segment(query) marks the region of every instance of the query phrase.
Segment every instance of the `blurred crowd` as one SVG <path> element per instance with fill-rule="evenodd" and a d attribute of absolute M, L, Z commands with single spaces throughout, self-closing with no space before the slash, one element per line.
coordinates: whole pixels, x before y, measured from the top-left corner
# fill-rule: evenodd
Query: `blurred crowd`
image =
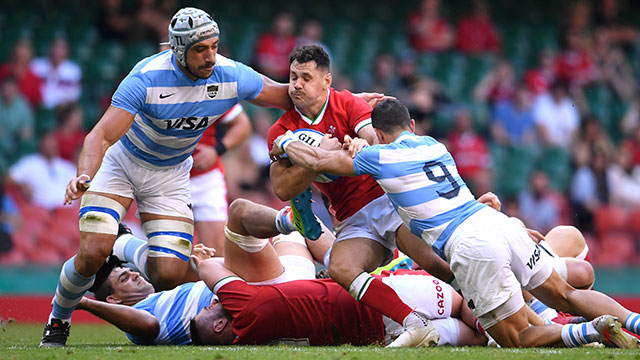
<path fill-rule="evenodd" d="M 436 0 L 421 0 L 404 18 L 405 47 L 398 52 L 387 49 L 375 55 L 370 69 L 354 73 L 332 68 L 336 90 L 373 91 L 393 95 L 407 104 L 421 134 L 434 136 L 448 145 L 461 174 L 476 196 L 490 190 L 501 196 L 504 211 L 543 233 L 560 224 L 575 224 L 586 234 L 594 263 L 609 266 L 640 264 L 640 92 L 638 88 L 638 28 L 627 22 L 623 7 L 616 0 L 574 1 L 567 9 L 563 23 L 556 24 L 556 38 L 536 53 L 537 64 L 524 67 L 505 54 L 506 30 L 492 20 L 491 1 L 471 1 L 468 13 L 445 16 L 447 4 Z M 75 175 L 76 160 L 86 134 L 99 118 L 87 119 L 82 105 L 84 68 L 70 54 L 70 40 L 61 33 L 50 42 L 46 53 L 35 54 L 32 38 L 22 37 L 13 42 L 9 57 L 0 60 L 0 171 L 2 175 L 0 243 L 0 263 L 12 264 L 30 262 L 57 264 L 75 253 L 79 237 L 77 229 L 77 206 L 62 207 L 64 190 L 69 179 Z M 101 42 L 134 45 L 144 43 L 157 44 L 166 40 L 169 17 L 183 4 L 170 0 L 141 0 L 134 2 L 103 0 L 94 19 Z M 240 197 L 276 207 L 282 204 L 272 193 L 268 173 L 267 131 L 280 112 L 247 107 L 255 131 L 249 140 L 224 156 L 229 200 Z M 296 45 L 321 44 L 333 55 L 332 47 L 325 45 L 323 18 L 299 18 L 290 12 L 275 13 L 271 25 L 255 38 L 250 66 L 278 81 L 287 82 L 289 53 Z M 429 65 L 435 61 L 446 66 L 448 79 L 464 78 L 460 64 L 485 64 L 483 69 L 466 92 L 453 91 L 452 81 L 443 81 Z M 596 101 L 604 95 L 625 106 L 605 121 L 601 115 L 608 110 Z M 98 118 L 109 103 L 108 99 L 95 100 Z M 55 122 L 42 125 L 41 113 L 53 114 Z M 135 228 L 135 211 L 129 211 L 126 220 Z M 234 54 L 222 43 L 221 53 L 234 58 Z"/>

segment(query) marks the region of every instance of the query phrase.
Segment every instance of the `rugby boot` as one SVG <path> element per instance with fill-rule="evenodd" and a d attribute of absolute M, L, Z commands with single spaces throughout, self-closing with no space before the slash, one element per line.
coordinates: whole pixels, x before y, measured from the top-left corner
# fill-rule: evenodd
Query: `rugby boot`
<path fill-rule="evenodd" d="M 602 337 L 602 342 L 607 346 L 627 349 L 638 348 L 638 340 L 634 337 L 624 332 L 622 328 L 622 324 L 619 322 L 617 317 L 610 315 L 602 315 L 602 316 L 595 318 L 592 322 L 595 329 L 599 332 Z"/>
<path fill-rule="evenodd" d="M 395 340 L 385 347 L 428 347 L 437 345 L 440 338 L 440 335 L 432 322 L 413 312 L 413 314 L 419 321 L 409 324 L 405 324 L 405 331 L 398 336 Z"/>
<path fill-rule="evenodd" d="M 66 346 L 66 342 L 69 335 L 70 329 L 70 324 L 62 321 L 59 319 L 53 318 L 50 323 L 46 324 L 41 341 L 39 347 L 62 347 Z"/>
<path fill-rule="evenodd" d="M 311 191 L 309 187 L 307 189 L 290 200 L 291 208 L 293 216 L 293 222 L 296 230 L 306 238 L 313 240 L 317 240 L 322 233 L 322 228 L 318 220 L 312 210 L 311 203 Z"/>

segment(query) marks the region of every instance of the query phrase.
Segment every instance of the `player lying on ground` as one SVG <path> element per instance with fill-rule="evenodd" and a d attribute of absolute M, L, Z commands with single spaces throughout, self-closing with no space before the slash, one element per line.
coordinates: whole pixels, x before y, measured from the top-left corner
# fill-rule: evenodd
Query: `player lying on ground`
<path fill-rule="evenodd" d="M 270 301 L 255 301 L 244 304 L 245 312 L 238 313 L 239 302 L 229 297 L 220 296 L 223 308 L 227 302 L 235 312 L 233 320 L 216 305 L 213 295 L 202 282 L 184 284 L 173 290 L 150 295 L 154 289 L 138 273 L 122 268 L 115 268 L 95 295 L 108 303 L 83 298 L 79 306 L 113 323 L 128 333 L 128 337 L 136 344 L 189 344 L 191 331 L 196 327 L 204 334 L 201 342 L 222 341 L 215 334 L 213 341 L 206 334 L 221 323 L 229 323 L 239 337 L 234 343 L 261 343 L 287 337 L 304 338 L 309 337 L 309 344 L 328 345 L 342 343 L 364 344 L 378 343 L 385 339 L 380 325 L 384 324 L 388 342 L 404 330 L 393 321 L 363 307 L 336 284 L 328 280 L 318 283 L 296 282 L 295 288 L 314 290 L 297 290 L 284 297 L 275 297 Z M 297 265 L 310 263 L 311 255 L 303 256 L 304 247 L 285 238 L 272 246 L 267 243 L 258 251 L 239 248 L 237 237 L 250 237 L 239 233 L 267 231 L 277 211 L 244 200 L 232 202 L 227 234 L 235 233 L 236 242 L 228 240 L 228 249 L 234 248 L 234 252 L 228 252 L 216 276 L 237 275 L 226 268 L 231 267 L 242 270 L 246 279 L 263 285 L 313 277 L 315 268 Z M 486 338 L 474 329 L 477 322 L 458 294 L 452 288 L 433 277 L 421 275 L 386 277 L 382 280 L 398 291 L 401 297 L 428 318 L 439 319 L 433 322 L 442 335 L 440 343 L 454 345 L 479 345 L 486 342 Z M 341 319 L 338 327 L 342 340 L 325 338 L 322 336 L 335 335 L 325 315 L 330 312 Z M 283 327 L 280 333 L 273 331 L 274 324 L 297 314 L 301 323 L 294 327 Z M 212 251 L 197 245 L 194 251 L 201 259 L 211 257 Z M 250 321 L 258 311 L 269 314 L 260 321 Z M 319 307 L 324 310 L 300 315 L 301 309 Z M 210 329 L 204 324 L 213 314 L 220 314 L 222 318 L 209 322 Z M 189 321 L 201 312 L 207 313 L 191 326 Z M 305 303 L 307 307 L 286 307 L 297 301 Z M 372 331 L 362 333 L 362 328 L 375 325 Z M 235 221 L 240 213 L 247 222 Z M 322 326 L 326 327 L 320 335 L 314 335 Z M 129 237 L 129 247 L 135 246 L 135 241 Z M 352 314 L 349 320 L 342 319 L 345 314 Z M 141 253 L 140 248 L 129 253 Z M 299 234 L 289 235 L 302 239 Z M 263 223 L 255 219 L 266 219 Z M 210 281 L 218 279 L 210 276 Z M 308 326 L 317 322 L 318 326 Z"/>
<path fill-rule="evenodd" d="M 136 344 L 189 344 L 189 321 L 205 307 L 209 306 L 214 294 L 201 282 L 183 284 L 172 290 L 154 294 L 153 286 L 139 273 L 127 268 L 116 267 L 108 273 L 106 280 L 95 291 L 96 297 L 102 302 L 84 298 L 79 306 L 113 323 L 129 334 L 129 338 Z M 273 232 L 277 211 L 245 200 L 236 200 L 230 205 L 225 244 L 227 251 L 223 260 L 226 265 L 244 276 L 247 280 L 257 284 L 269 284 L 300 279 L 315 279 L 315 268 L 311 253 L 316 253 L 320 260 L 334 239 L 327 230 L 328 238 L 321 237 L 307 248 L 303 237 L 297 233 L 277 236 L 273 245 L 265 238 L 258 238 L 250 235 L 264 236 Z M 115 249 L 123 260 L 144 273 L 146 266 L 145 258 L 148 247 L 147 242 L 133 237 L 128 233 L 118 238 Z M 199 244 L 193 250 L 205 257 L 213 255 L 213 251 Z"/>
<path fill-rule="evenodd" d="M 636 339 L 625 334 L 621 329 L 619 318 L 630 332 L 640 333 L 640 314 L 633 313 L 602 293 L 575 289 L 564 281 L 541 254 L 539 247 L 530 240 L 526 231 L 503 214 L 477 202 L 458 174 L 454 161 L 444 145 L 427 136 L 416 136 L 413 132 L 415 125 L 405 106 L 396 100 L 385 100 L 372 111 L 372 123 L 381 145 L 363 146 L 355 142 L 350 150 L 357 154 L 352 158 L 349 152 L 341 150 L 329 151 L 297 141 L 288 133 L 275 141 L 271 155 L 278 156 L 286 152 L 290 159 L 313 172 L 349 176 L 369 174 L 382 186 L 408 229 L 421 238 L 449 263 L 466 301 L 483 326 L 500 345 L 507 347 L 552 346 L 576 346 L 601 339 L 623 348 L 638 347 Z M 543 302 L 561 311 L 578 314 L 595 321 L 582 324 L 529 326 L 521 288 L 525 288 Z M 325 140 L 332 141 L 328 135 Z"/>

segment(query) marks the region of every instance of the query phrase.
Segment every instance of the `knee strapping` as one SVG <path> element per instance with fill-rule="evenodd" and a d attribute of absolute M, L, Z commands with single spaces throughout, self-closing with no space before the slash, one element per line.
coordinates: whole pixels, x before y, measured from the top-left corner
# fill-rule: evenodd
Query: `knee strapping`
<path fill-rule="evenodd" d="M 242 235 L 236 233 L 230 230 L 225 226 L 224 230 L 226 238 L 230 241 L 237 245 L 242 249 L 246 251 L 251 253 L 255 253 L 260 251 L 268 244 L 268 239 L 260 239 L 252 236 Z"/>
<path fill-rule="evenodd" d="M 105 196 L 89 193 L 82 196 L 81 206 L 79 214 L 79 231 L 84 232 L 107 234 L 116 235 L 118 231 L 118 224 L 126 212 L 125 208 L 118 202 Z"/>
<path fill-rule="evenodd" d="M 275 246 L 277 243 L 282 242 L 289 242 L 299 244 L 303 246 L 308 247 L 305 239 L 300 233 L 296 232 L 293 232 L 289 234 L 281 234 L 273 238 L 273 245 Z"/>
<path fill-rule="evenodd" d="M 151 220 L 144 223 L 143 228 L 147 236 L 149 246 L 148 257 L 171 257 L 180 259 L 184 261 L 188 261 L 191 254 L 193 238 L 194 228 L 192 224 L 183 221 L 166 219 Z"/>
<path fill-rule="evenodd" d="M 566 262 L 564 258 L 556 257 L 554 257 L 550 259 L 552 266 L 557 273 L 566 281 L 567 281 L 568 275 L 567 266 Z"/>

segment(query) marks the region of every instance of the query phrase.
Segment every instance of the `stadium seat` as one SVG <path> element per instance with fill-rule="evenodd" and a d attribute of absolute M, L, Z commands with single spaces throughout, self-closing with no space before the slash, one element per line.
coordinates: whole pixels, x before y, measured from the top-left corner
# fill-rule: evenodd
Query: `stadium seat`
<path fill-rule="evenodd" d="M 627 233 L 614 231 L 606 234 L 599 239 L 599 251 L 596 253 L 592 253 L 594 261 L 598 266 L 613 267 L 622 267 L 631 263 L 635 258 L 635 250 L 633 240 L 631 236 Z"/>
<path fill-rule="evenodd" d="M 571 176 L 570 161 L 570 157 L 568 152 L 561 148 L 554 147 L 545 149 L 539 156 L 536 162 L 536 168 L 543 170 L 548 174 L 552 187 L 558 190 L 562 191 L 566 190 L 569 184 Z"/>
<path fill-rule="evenodd" d="M 634 209 L 634 210 L 630 212 L 628 220 L 632 233 L 639 237 L 638 241 L 639 239 L 640 241 L 640 208 L 638 209 Z"/>
<path fill-rule="evenodd" d="M 598 235 L 602 236 L 613 231 L 624 231 L 628 230 L 628 215 L 623 209 L 610 205 L 599 208 L 595 211 L 594 216 L 595 228 Z"/>

